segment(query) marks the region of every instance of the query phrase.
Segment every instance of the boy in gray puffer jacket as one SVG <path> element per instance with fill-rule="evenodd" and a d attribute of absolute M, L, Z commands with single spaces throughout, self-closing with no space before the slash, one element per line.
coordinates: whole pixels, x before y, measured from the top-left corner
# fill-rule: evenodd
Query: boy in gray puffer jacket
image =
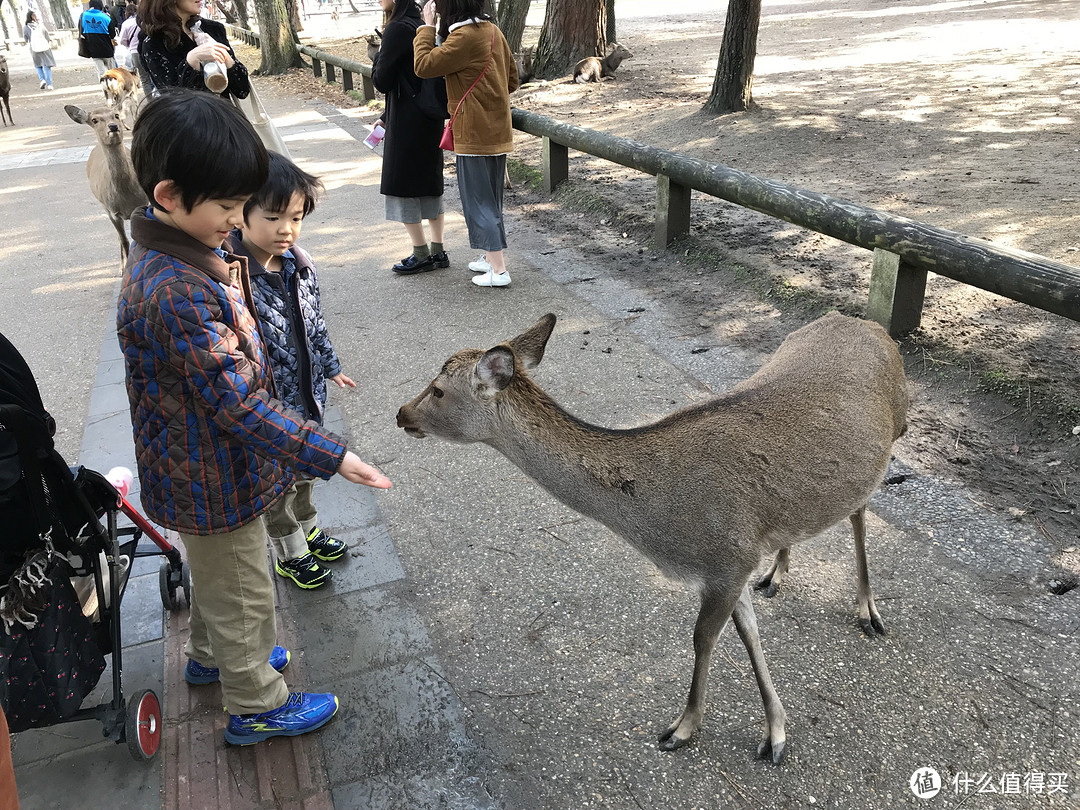
<path fill-rule="evenodd" d="M 231 242 L 237 253 L 248 257 L 255 309 L 272 370 L 277 398 L 307 419 L 322 425 L 328 378 L 341 387 L 355 387 L 355 383 L 345 375 L 331 343 L 321 309 L 317 275 L 310 257 L 296 245 L 305 216 L 313 211 L 323 184 L 278 153 L 270 152 L 268 182 L 245 204 L 243 229 L 232 233 Z M 331 569 L 319 563 L 342 558 L 347 545 L 319 528 L 317 511 L 313 501 L 313 480 L 298 477 L 293 486 L 263 516 L 276 555 L 275 572 L 304 589 L 317 588 L 331 578 Z"/>

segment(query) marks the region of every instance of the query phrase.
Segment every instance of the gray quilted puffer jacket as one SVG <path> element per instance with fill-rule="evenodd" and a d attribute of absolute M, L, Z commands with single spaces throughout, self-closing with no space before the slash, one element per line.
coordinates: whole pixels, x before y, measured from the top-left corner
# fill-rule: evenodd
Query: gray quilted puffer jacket
<path fill-rule="evenodd" d="M 282 273 L 267 272 L 244 248 L 238 231 L 233 231 L 226 249 L 247 257 L 254 301 L 262 335 L 273 372 L 277 397 L 288 407 L 321 424 L 327 396 L 326 380 L 340 373 L 342 368 L 331 342 L 321 310 L 320 295 L 316 270 L 309 255 L 295 244 L 291 249 L 294 258 L 282 257 Z"/>

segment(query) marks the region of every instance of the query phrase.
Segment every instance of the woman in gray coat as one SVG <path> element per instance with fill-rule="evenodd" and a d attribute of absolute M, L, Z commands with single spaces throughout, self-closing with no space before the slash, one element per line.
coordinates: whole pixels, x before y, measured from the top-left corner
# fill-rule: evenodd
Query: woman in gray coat
<path fill-rule="evenodd" d="M 28 11 L 24 27 L 24 41 L 29 44 L 35 68 L 40 80 L 40 90 L 52 90 L 52 69 L 56 64 L 48 35 L 43 25 L 38 21 L 35 11 Z"/>

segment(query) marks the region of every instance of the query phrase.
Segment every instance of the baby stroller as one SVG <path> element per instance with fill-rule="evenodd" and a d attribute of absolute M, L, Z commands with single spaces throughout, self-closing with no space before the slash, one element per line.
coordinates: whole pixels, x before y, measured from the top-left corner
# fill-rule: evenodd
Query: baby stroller
<path fill-rule="evenodd" d="M 160 702 L 155 692 L 146 688 L 125 699 L 122 687 L 121 605 L 132 564 L 137 557 L 163 555 L 159 578 L 163 605 L 174 611 L 190 601 L 190 576 L 178 550 L 172 546 L 125 500 L 126 485 L 117 485 L 91 469 L 69 467 L 54 448 L 55 422 L 45 409 L 30 369 L 13 345 L 0 333 L 0 701 L 12 732 L 87 719 L 99 719 L 106 737 L 126 745 L 136 760 L 151 759 L 159 748 L 161 732 Z M 95 689 L 105 666 L 104 655 L 112 655 L 112 698 L 98 706 L 82 707 L 82 700 Z M 138 543 L 145 535 L 157 548 L 141 549 Z M 126 515 L 134 525 L 119 527 L 119 513 Z"/>

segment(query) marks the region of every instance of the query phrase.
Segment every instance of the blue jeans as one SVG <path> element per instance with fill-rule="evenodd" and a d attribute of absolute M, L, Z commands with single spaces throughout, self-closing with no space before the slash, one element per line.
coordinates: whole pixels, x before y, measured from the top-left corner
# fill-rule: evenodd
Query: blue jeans
<path fill-rule="evenodd" d="M 36 70 L 40 80 L 43 81 L 48 85 L 52 85 L 52 76 L 51 67 L 47 66 L 37 66 Z"/>

